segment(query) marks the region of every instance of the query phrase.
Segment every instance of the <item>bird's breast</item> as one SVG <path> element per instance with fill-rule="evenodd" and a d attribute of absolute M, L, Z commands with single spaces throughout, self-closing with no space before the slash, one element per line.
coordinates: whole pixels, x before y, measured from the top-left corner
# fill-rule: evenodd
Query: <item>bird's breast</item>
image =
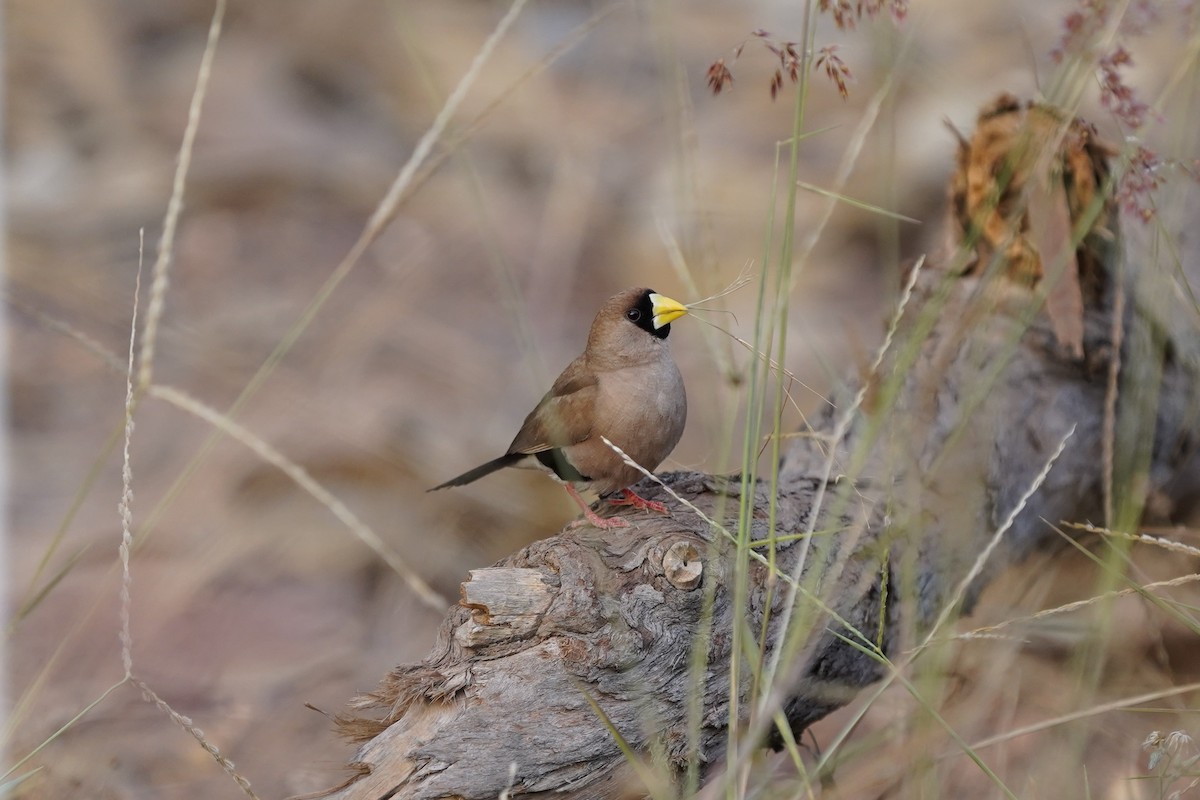
<path fill-rule="evenodd" d="M 592 434 L 587 441 L 564 449 L 569 459 L 581 473 L 591 476 L 594 487 L 602 493 L 619 490 L 642 478 L 640 471 L 629 466 L 600 439 L 601 435 L 618 446 L 634 461 L 651 472 L 672 452 L 681 437 L 686 420 L 687 402 L 682 377 L 669 355 L 665 360 L 641 367 L 623 369 L 604 373 L 600 376 Z"/>

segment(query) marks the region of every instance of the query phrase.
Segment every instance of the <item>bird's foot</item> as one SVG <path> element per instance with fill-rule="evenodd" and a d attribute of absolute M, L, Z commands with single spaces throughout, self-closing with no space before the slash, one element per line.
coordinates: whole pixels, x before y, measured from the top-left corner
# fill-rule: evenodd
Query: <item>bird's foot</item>
<path fill-rule="evenodd" d="M 582 526 L 585 522 L 601 529 L 613 529 L 629 527 L 629 523 L 621 518 L 602 518 L 587 504 L 570 483 L 565 483 L 564 486 L 571 497 L 579 506 L 583 512 L 585 519 L 575 521 L 568 525 L 568 529 L 574 529 Z"/>
<path fill-rule="evenodd" d="M 668 507 L 663 503 L 657 501 L 653 501 L 643 498 L 628 488 L 622 490 L 623 497 L 616 499 L 608 499 L 609 505 L 624 506 L 632 506 L 639 509 L 648 510 L 663 514 L 669 513 Z"/>
<path fill-rule="evenodd" d="M 630 523 L 625 519 L 618 517 L 611 517 L 607 518 L 601 517 L 589 508 L 584 511 L 587 522 L 600 529 L 616 529 L 629 527 Z"/>
<path fill-rule="evenodd" d="M 566 527 L 567 530 L 575 530 L 589 524 L 595 527 L 606 530 L 613 529 L 617 529 L 629 527 L 630 523 L 623 518 L 615 517 L 605 518 L 598 515 L 590 509 L 586 509 L 584 518 L 579 518 L 569 523 Z"/>

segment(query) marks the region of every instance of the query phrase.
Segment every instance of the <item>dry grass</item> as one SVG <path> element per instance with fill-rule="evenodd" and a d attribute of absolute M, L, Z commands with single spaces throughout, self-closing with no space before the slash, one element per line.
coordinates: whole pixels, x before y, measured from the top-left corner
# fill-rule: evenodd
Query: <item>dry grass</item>
<path fill-rule="evenodd" d="M 305 701 L 333 712 L 396 662 L 420 659 L 462 574 L 555 529 L 570 516 L 552 483 L 512 474 L 448 496 L 424 495 L 427 486 L 497 449 L 545 380 L 576 349 L 597 298 L 633 283 L 668 290 L 684 278 L 698 295 L 715 293 L 755 258 L 761 290 L 726 297 L 756 355 L 735 353 L 682 325 L 673 340 L 694 399 L 687 437 L 669 465 L 719 472 L 757 463 L 764 478 L 800 417 L 879 342 L 901 266 L 886 254 L 932 252 L 954 143 L 940 131 L 945 115 L 962 127 L 999 88 L 1030 95 L 1040 74 L 1052 99 L 1080 109 L 1116 141 L 1147 123 L 1123 157 L 1140 168 L 1117 192 L 1136 215 L 1151 211 L 1160 174 L 1194 170 L 1198 35 L 1158 25 L 1136 39 L 1120 26 L 1154 4 L 1127 2 L 1061 36 L 1071 5 L 999 4 L 968 18 L 943 1 L 913 9 L 898 28 L 883 17 L 842 33 L 810 2 L 803 18 L 760 6 L 607 5 L 595 11 L 551 4 L 225 5 L 15 3 L 10 28 L 10 279 L 13 502 L 7 656 L 10 684 L 0 797 L 276 797 L 331 786 L 347 753 Z M 1165 797 L 1196 792 L 1194 748 L 1173 730 L 1197 734 L 1196 532 L 1185 530 L 1115 546 L 1118 536 L 1011 571 L 988 591 L 976 616 L 933 638 L 915 668 L 900 658 L 890 681 L 815 728 L 819 756 L 795 748 L 775 758 L 747 753 L 728 784 L 736 795 Z M 141 228 L 162 217 L 139 348 L 120 358 L 136 308 Z M 763 61 L 728 48 L 757 28 L 774 29 Z M 1099 87 L 1078 42 L 1102 48 Z M 774 721 L 769 690 L 754 711 L 760 729 Z M 798 375 L 817 391 L 788 394 Z"/>

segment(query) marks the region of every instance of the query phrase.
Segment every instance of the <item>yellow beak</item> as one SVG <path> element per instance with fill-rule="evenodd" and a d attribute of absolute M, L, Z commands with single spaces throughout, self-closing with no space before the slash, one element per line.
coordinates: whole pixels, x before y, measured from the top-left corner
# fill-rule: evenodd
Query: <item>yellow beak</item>
<path fill-rule="evenodd" d="M 650 293 L 650 299 L 652 306 L 652 322 L 655 329 L 659 329 L 688 313 L 688 309 L 678 301 L 657 293 Z"/>

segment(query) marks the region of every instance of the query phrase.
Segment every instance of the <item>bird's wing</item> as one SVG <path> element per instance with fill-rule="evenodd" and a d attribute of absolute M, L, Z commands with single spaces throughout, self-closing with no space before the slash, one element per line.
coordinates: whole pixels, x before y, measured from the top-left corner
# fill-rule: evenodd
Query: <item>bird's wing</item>
<path fill-rule="evenodd" d="M 528 416 L 508 449 L 508 453 L 533 454 L 578 443 L 591 436 L 598 385 L 597 375 L 586 368 L 582 356 L 570 364 L 557 379 L 551 389 Z"/>

